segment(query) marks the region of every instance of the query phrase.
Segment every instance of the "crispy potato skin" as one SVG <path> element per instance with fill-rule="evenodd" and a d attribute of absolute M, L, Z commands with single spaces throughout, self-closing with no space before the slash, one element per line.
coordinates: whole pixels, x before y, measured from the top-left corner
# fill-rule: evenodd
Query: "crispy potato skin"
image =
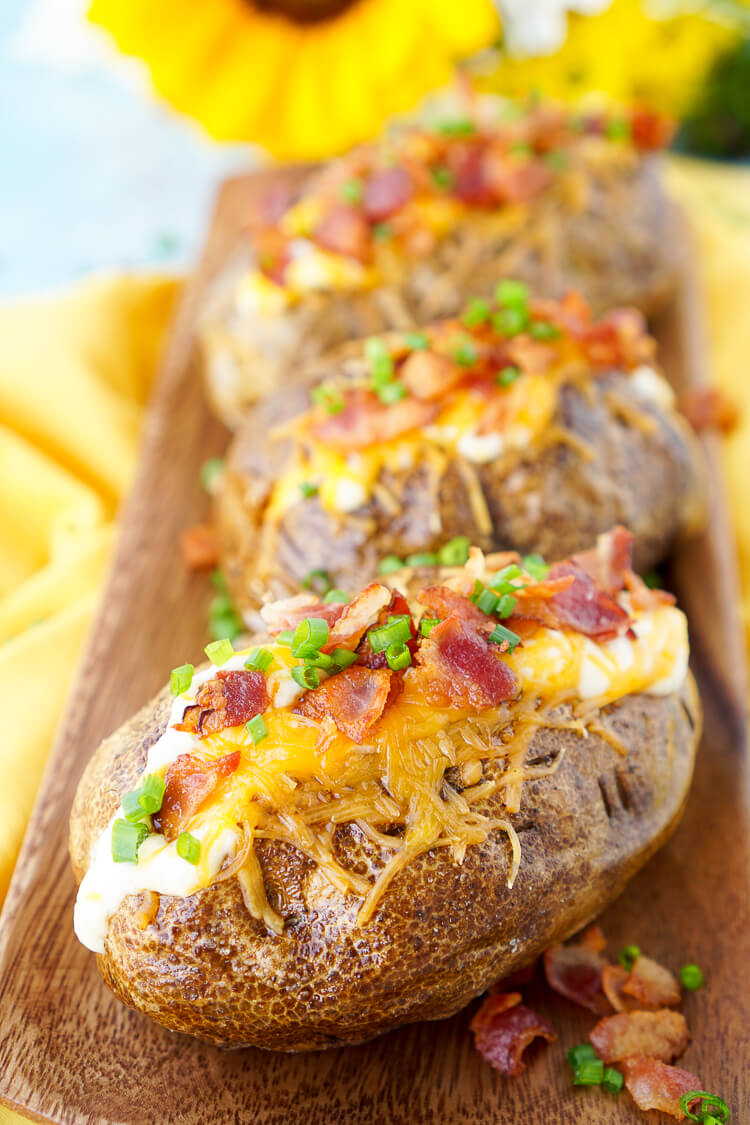
<path fill-rule="evenodd" d="M 316 497 L 302 499 L 282 518 L 277 535 L 263 520 L 273 487 L 294 454 L 291 441 L 271 438 L 273 428 L 308 407 L 307 387 L 293 386 L 253 408 L 232 444 L 216 513 L 222 562 L 235 603 L 249 620 L 264 600 L 294 594 L 310 569 L 325 569 L 334 585 L 348 591 L 359 588 L 376 574 L 379 560 L 391 553 L 403 558 L 414 552 L 435 550 L 454 535 L 465 535 L 484 550 L 538 551 L 549 558 L 561 558 L 587 548 L 599 534 L 621 522 L 635 534 L 635 567 L 643 572 L 663 557 L 675 539 L 701 526 L 705 509 L 703 464 L 696 440 L 685 421 L 675 412 L 665 413 L 636 395 L 626 375 L 614 373 L 562 388 L 555 424 L 587 447 L 561 440 L 497 462 L 469 467 L 476 474 L 494 527 L 489 535 L 480 531 L 473 517 L 465 471 L 458 459 L 450 463 L 440 480 L 425 462 L 408 471 L 385 472 L 380 482 L 400 501 L 396 516 L 376 494 L 356 512 L 340 516 L 327 512 Z M 264 545 L 268 535 L 275 536 L 269 552 Z"/>
<path fill-rule="evenodd" d="M 597 719 L 628 748 L 625 756 L 593 730 L 586 739 L 566 730 L 540 729 L 529 749 L 529 762 L 546 762 L 565 752 L 555 774 L 526 783 L 520 812 L 512 818 L 522 841 L 522 863 L 513 889 L 506 888 L 510 851 L 505 834 L 495 833 L 482 845 L 469 848 L 463 865 L 456 864 L 439 848 L 415 860 L 393 882 L 366 928 L 355 926 L 357 902 L 330 887 L 310 862 L 289 846 L 266 840 L 258 850 L 269 900 L 288 920 L 283 937 L 272 936 L 246 911 L 236 879 L 228 879 L 184 900 L 163 896 L 153 922 L 142 929 L 137 917 L 138 895 L 125 900 L 110 922 L 105 954 L 97 959 L 106 983 L 122 1000 L 166 1025 L 221 1045 L 300 1051 L 360 1042 L 405 1023 L 450 1016 L 504 975 L 534 958 L 546 947 L 569 936 L 612 901 L 675 827 L 688 791 L 700 726 L 700 706 L 691 677 L 678 695 L 628 697 L 608 707 Z M 166 690 L 99 747 L 82 778 L 71 817 L 71 855 L 77 879 L 83 877 L 93 842 L 113 813 L 122 791 L 132 787 L 145 762 L 148 747 L 161 733 L 169 716 L 170 696 Z M 365 871 L 377 862 L 348 827 L 339 834 L 340 859 Z"/>
<path fill-rule="evenodd" d="M 296 379 L 296 371 L 345 341 L 389 330 L 410 328 L 456 314 L 470 295 L 490 296 L 502 275 L 524 280 L 541 297 L 559 297 L 572 288 L 582 293 L 598 313 L 619 305 L 635 305 L 648 316 L 656 315 L 673 291 L 678 243 L 671 235 L 672 221 L 669 204 L 659 183 L 658 158 L 624 159 L 613 169 L 590 162 L 582 179 L 564 180 L 517 212 L 516 224 L 509 228 L 504 212 L 473 211 L 425 257 L 410 262 L 400 283 L 366 292 L 316 292 L 277 316 L 252 314 L 237 301 L 237 284 L 254 262 L 251 247 L 241 244 L 211 294 L 202 315 L 200 333 L 206 387 L 213 410 L 232 428 L 240 424 L 247 405 Z"/>

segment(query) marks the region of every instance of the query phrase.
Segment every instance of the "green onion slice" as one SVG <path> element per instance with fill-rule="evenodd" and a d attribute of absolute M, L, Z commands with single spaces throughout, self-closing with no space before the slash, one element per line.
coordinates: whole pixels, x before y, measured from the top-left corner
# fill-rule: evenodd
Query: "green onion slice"
<path fill-rule="evenodd" d="M 512 580 L 522 576 L 521 568 L 516 564 L 510 564 L 495 573 L 489 584 L 491 588 L 501 594 L 514 592 L 518 588 L 512 585 Z"/>
<path fill-rule="evenodd" d="M 459 337 L 455 342 L 452 348 L 452 353 L 453 357 L 459 365 L 467 367 L 471 366 L 477 362 L 478 356 L 477 346 L 471 337 Z"/>
<path fill-rule="evenodd" d="M 441 618 L 423 618 L 420 623 L 420 631 L 424 637 L 428 637 L 436 625 L 440 624 Z"/>
<path fill-rule="evenodd" d="M 396 642 L 389 645 L 385 651 L 386 660 L 389 666 L 392 670 L 397 671 L 408 667 L 411 663 L 411 654 L 407 645 L 399 642 Z"/>
<path fill-rule="evenodd" d="M 417 552 L 406 557 L 406 565 L 411 567 L 430 566 L 436 566 L 438 563 L 438 555 L 431 552 Z"/>
<path fill-rule="evenodd" d="M 377 241 L 382 241 L 388 239 L 391 235 L 392 231 L 390 225 L 385 222 L 379 222 L 372 229 L 373 238 Z"/>
<path fill-rule="evenodd" d="M 386 625 L 371 629 L 367 635 L 373 652 L 377 653 L 386 650 L 390 645 L 408 642 L 411 638 L 411 618 L 407 615 L 391 615 Z"/>
<path fill-rule="evenodd" d="M 135 823 L 119 818 L 113 822 L 111 838 L 111 854 L 115 863 L 128 862 L 136 863 L 138 848 L 149 833 L 149 826 L 142 821 Z"/>
<path fill-rule="evenodd" d="M 302 687 L 307 690 L 311 690 L 319 686 L 320 682 L 320 673 L 316 668 L 308 664 L 302 664 L 292 667 L 291 672 L 293 679 Z"/>
<path fill-rule="evenodd" d="M 299 657 L 312 656 L 317 654 L 323 645 L 327 642 L 329 635 L 329 627 L 327 622 L 321 618 L 310 617 L 302 620 L 294 631 L 291 647 L 293 655 Z"/>
<path fill-rule="evenodd" d="M 520 637 L 511 630 L 501 624 L 498 624 L 488 638 L 491 643 L 501 644 L 508 641 L 508 652 L 512 653 L 520 642 Z"/>
<path fill-rule="evenodd" d="M 405 564 L 401 558 L 392 554 L 383 558 L 378 565 L 378 573 L 384 575 L 403 568 Z"/>
<path fill-rule="evenodd" d="M 268 735 L 268 731 L 266 723 L 262 715 L 258 713 L 246 723 L 246 727 L 256 745 L 258 743 Z"/>
<path fill-rule="evenodd" d="M 212 570 L 210 574 L 210 580 L 215 589 L 221 593 L 227 594 L 228 592 L 226 580 L 223 570 L 217 567 Z"/>
<path fill-rule="evenodd" d="M 198 839 L 187 832 L 181 832 L 177 839 L 176 846 L 177 854 L 181 858 L 194 865 L 198 864 L 200 858 L 201 848 L 201 844 Z"/>
<path fill-rule="evenodd" d="M 345 648 L 335 648 L 331 654 L 334 663 L 339 670 L 347 668 L 357 660 L 357 654 Z"/>
<path fill-rule="evenodd" d="M 602 1060 L 597 1058 L 585 1060 L 578 1064 L 575 1069 L 573 1081 L 575 1085 L 597 1085 L 601 1084 L 604 1076 L 604 1064 Z"/>
<path fill-rule="evenodd" d="M 122 795 L 121 803 L 126 819 L 131 822 L 136 822 L 144 819 L 149 815 L 140 802 L 141 789 L 139 788 Z"/>
<path fill-rule="evenodd" d="M 515 336 L 524 331 L 527 323 L 527 315 L 521 308 L 505 307 L 492 315 L 492 323 L 493 327 L 496 331 L 504 336 L 509 337 Z"/>
<path fill-rule="evenodd" d="M 298 486 L 303 497 L 308 498 L 315 496 L 318 492 L 318 485 L 311 482 L 303 482 Z"/>
<path fill-rule="evenodd" d="M 703 972 L 697 964 L 687 964 L 680 969 L 680 980 L 683 987 L 689 991 L 695 991 L 701 988 L 705 984 Z"/>
<path fill-rule="evenodd" d="M 177 696 L 187 691 L 190 687 L 195 670 L 193 664 L 187 663 L 172 670 L 170 674 L 170 689 L 173 695 Z"/>
<path fill-rule="evenodd" d="M 614 1094 L 619 1093 L 623 1086 L 624 1080 L 622 1073 L 616 1069 L 609 1066 L 605 1068 L 601 1085 L 608 1092 Z"/>
<path fill-rule="evenodd" d="M 406 333 L 404 337 L 404 345 L 412 351 L 419 350 L 427 350 L 429 347 L 429 339 L 424 333 Z"/>
<path fill-rule="evenodd" d="M 286 646 L 291 646 L 294 635 L 294 630 L 282 630 L 276 635 L 276 643 Z"/>
<path fill-rule="evenodd" d="M 357 179 L 351 179 L 342 183 L 339 187 L 339 196 L 342 201 L 346 203 L 353 204 L 359 203 L 363 197 L 363 185 L 361 181 Z"/>
<path fill-rule="evenodd" d="M 204 652 L 212 663 L 218 666 L 222 665 L 233 656 L 234 652 L 232 642 L 227 638 L 223 638 L 212 642 L 205 646 Z"/>
<path fill-rule="evenodd" d="M 464 564 L 468 561 L 470 545 L 470 539 L 466 536 L 457 536 L 445 543 L 438 551 L 437 556 L 439 564 L 445 566 L 460 566 Z"/>
<path fill-rule="evenodd" d="M 403 399 L 408 393 L 405 385 L 399 381 L 395 381 L 376 388 L 376 394 L 380 401 L 386 405 L 391 405 Z"/>
<path fill-rule="evenodd" d="M 541 341 L 559 338 L 562 334 L 558 326 L 553 323 L 541 321 L 533 321 L 530 326 L 529 331 L 532 338 Z"/>
<path fill-rule="evenodd" d="M 454 185 L 454 176 L 450 169 L 444 166 L 434 166 L 431 170 L 431 176 L 433 181 L 438 188 L 445 190 L 450 190 Z"/>
<path fill-rule="evenodd" d="M 301 584 L 304 589 L 311 590 L 320 596 L 324 595 L 332 586 L 330 578 L 326 571 L 319 569 L 311 569 L 302 580 Z"/>
<path fill-rule="evenodd" d="M 730 1116 L 729 1108 L 723 1099 L 709 1092 L 697 1090 L 687 1092 L 680 1097 L 679 1104 L 682 1111 L 691 1121 L 705 1121 L 707 1115 L 707 1108 L 710 1107 L 713 1116 L 724 1122 L 728 1120 Z M 701 1103 L 697 1115 L 690 1110 L 690 1102 L 700 1099 Z"/>
<path fill-rule="evenodd" d="M 480 610 L 485 614 L 490 615 L 494 613 L 500 600 L 499 595 L 490 589 L 485 587 L 479 595 L 475 603 Z"/>
<path fill-rule="evenodd" d="M 505 308 L 521 309 L 525 313 L 528 305 L 529 293 L 528 285 L 520 281 L 508 279 L 504 279 L 497 284 L 494 291 L 494 297 L 496 302 Z"/>
<path fill-rule="evenodd" d="M 343 590 L 336 588 L 332 588 L 327 591 L 323 599 L 324 604 L 335 603 L 347 604 L 350 600 L 349 595 Z"/>
<path fill-rule="evenodd" d="M 267 671 L 274 659 L 273 655 L 269 649 L 262 647 L 255 647 L 250 652 L 245 662 L 245 669 L 256 669 L 264 673 Z"/>
<path fill-rule="evenodd" d="M 491 311 L 490 303 L 486 299 L 479 297 L 471 297 L 468 302 L 461 316 L 462 323 L 468 328 L 475 328 L 488 322 L 490 317 Z"/>
<path fill-rule="evenodd" d="M 540 581 L 547 577 L 550 567 L 539 553 L 534 553 L 523 556 L 521 562 L 523 569 L 532 577 L 538 581 Z"/>
<path fill-rule="evenodd" d="M 517 599 L 509 594 L 503 594 L 499 599 L 494 611 L 495 615 L 501 618 L 510 617 L 517 604 Z"/>
<path fill-rule="evenodd" d="M 213 492 L 220 476 L 224 470 L 224 459 L 220 457 L 213 457 L 206 460 L 203 464 L 200 471 L 200 478 L 201 484 L 205 491 L 209 494 Z"/>
<path fill-rule="evenodd" d="M 344 410 L 344 399 L 338 391 L 322 386 L 317 386 L 312 389 L 311 394 L 311 398 L 314 403 L 321 406 L 330 414 L 337 414 Z"/>
<path fill-rule="evenodd" d="M 159 811 L 161 808 L 165 790 L 165 782 L 163 776 L 156 774 L 150 774 L 145 777 L 140 787 L 139 802 L 144 812 L 150 815 Z"/>
<path fill-rule="evenodd" d="M 521 373 L 518 367 L 512 365 L 508 365 L 499 371 L 496 377 L 497 383 L 504 387 L 510 386 L 519 378 Z"/>
<path fill-rule="evenodd" d="M 453 137 L 464 137 L 473 135 L 475 131 L 475 124 L 469 119 L 454 119 L 441 122 L 436 125 L 436 131 L 444 136 Z"/>
<path fill-rule="evenodd" d="M 625 947 L 621 950 L 618 956 L 619 964 L 628 971 L 632 970 L 635 963 L 641 954 L 640 948 L 636 945 L 632 944 Z"/>
<path fill-rule="evenodd" d="M 566 1056 L 567 1060 L 570 1065 L 575 1068 L 585 1061 L 597 1060 L 598 1056 L 593 1046 L 589 1043 L 582 1043 L 568 1049 Z"/>

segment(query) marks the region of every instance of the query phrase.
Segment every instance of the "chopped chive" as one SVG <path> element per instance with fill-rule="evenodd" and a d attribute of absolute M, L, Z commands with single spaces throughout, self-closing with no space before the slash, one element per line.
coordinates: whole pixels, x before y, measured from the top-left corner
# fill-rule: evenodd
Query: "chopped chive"
<path fill-rule="evenodd" d="M 364 342 L 364 355 L 370 365 L 381 359 L 391 359 L 389 348 L 383 339 L 379 337 L 369 337 Z"/>
<path fill-rule="evenodd" d="M 363 185 L 361 181 L 357 179 L 351 179 L 342 183 L 339 187 L 339 196 L 342 201 L 346 203 L 353 204 L 359 203 L 363 197 Z"/>
<path fill-rule="evenodd" d="M 183 832 L 177 837 L 176 848 L 179 857 L 194 865 L 198 864 L 200 858 L 201 848 L 201 844 L 198 839 L 187 832 Z"/>
<path fill-rule="evenodd" d="M 143 822 L 134 823 L 118 817 L 113 823 L 111 837 L 111 853 L 115 863 L 127 862 L 137 863 L 137 853 L 140 845 L 150 832 L 148 826 Z"/>
<path fill-rule="evenodd" d="M 262 647 L 253 647 L 244 664 L 246 669 L 256 669 L 264 673 L 267 671 L 274 659 L 273 655 L 269 649 Z"/>
<path fill-rule="evenodd" d="M 520 642 L 520 637 L 510 629 L 500 624 L 498 624 L 488 638 L 491 643 L 504 644 L 507 640 L 508 644 L 507 651 L 512 653 Z"/>
<path fill-rule="evenodd" d="M 636 945 L 632 944 L 624 947 L 619 953 L 618 958 L 620 965 L 627 970 L 630 971 L 641 954 L 640 948 Z"/>
<path fill-rule="evenodd" d="M 494 329 L 501 334 L 507 337 L 512 337 L 524 331 L 527 321 L 527 313 L 521 309 L 513 307 L 506 307 L 492 314 L 492 324 Z"/>
<path fill-rule="evenodd" d="M 656 570 L 651 570 L 643 575 L 644 584 L 650 589 L 659 589 L 661 585 L 661 578 L 659 574 Z"/>
<path fill-rule="evenodd" d="M 477 327 L 488 322 L 491 312 L 490 302 L 480 297 L 472 297 L 469 300 L 461 316 L 462 323 L 468 328 L 472 328 Z"/>
<path fill-rule="evenodd" d="M 477 348 L 475 343 L 469 336 L 459 338 L 454 344 L 452 348 L 452 353 L 453 357 L 458 364 L 466 367 L 471 366 L 477 362 L 478 356 Z"/>
<path fill-rule="evenodd" d="M 263 740 L 269 734 L 266 723 L 262 714 L 257 714 L 245 724 L 248 731 L 256 744 Z"/>
<path fill-rule="evenodd" d="M 392 615 L 386 625 L 371 629 L 367 634 L 373 652 L 378 653 L 387 649 L 389 645 L 397 643 L 404 643 L 410 640 L 412 635 L 411 628 L 411 618 L 407 615 Z"/>
<path fill-rule="evenodd" d="M 343 590 L 336 588 L 332 588 L 327 591 L 324 596 L 323 599 L 324 604 L 337 603 L 347 604 L 350 600 L 349 595 Z"/>
<path fill-rule="evenodd" d="M 569 1049 L 566 1054 L 567 1061 L 571 1066 L 575 1068 L 585 1061 L 592 1061 L 598 1058 L 597 1054 L 593 1046 L 589 1043 L 581 1043 Z"/>
<path fill-rule="evenodd" d="M 406 333 L 404 337 L 404 345 L 409 349 L 413 351 L 421 350 L 425 350 L 429 348 L 429 339 L 424 333 Z"/>
<path fill-rule="evenodd" d="M 402 382 L 394 381 L 381 386 L 376 389 L 376 393 L 381 402 L 387 405 L 391 405 L 407 396 L 407 388 Z"/>
<path fill-rule="evenodd" d="M 605 134 L 608 139 L 613 140 L 625 140 L 629 139 L 631 132 L 629 122 L 625 119 L 615 119 L 608 122 L 605 129 Z"/>
<path fill-rule="evenodd" d="M 411 663 L 411 654 L 407 645 L 401 642 L 393 642 L 385 650 L 386 661 L 392 670 L 397 671 L 408 667 Z"/>
<path fill-rule="evenodd" d="M 335 648 L 331 654 L 333 661 L 337 668 L 341 670 L 347 668 L 357 660 L 357 654 L 345 648 Z"/>
<path fill-rule="evenodd" d="M 150 815 L 158 812 L 161 808 L 165 790 L 165 782 L 162 776 L 155 774 L 150 774 L 145 777 L 141 785 L 138 800 L 145 813 Z"/>
<path fill-rule="evenodd" d="M 222 665 L 233 656 L 234 652 L 233 646 L 231 640 L 224 638 L 212 642 L 205 646 L 204 651 L 206 655 L 212 663 L 218 666 Z"/>
<path fill-rule="evenodd" d="M 304 498 L 309 498 L 318 494 L 318 485 L 308 481 L 300 483 L 299 488 Z"/>
<path fill-rule="evenodd" d="M 193 664 L 187 663 L 173 669 L 170 674 L 170 689 L 173 695 L 177 696 L 187 691 L 190 687 L 195 670 Z"/>
<path fill-rule="evenodd" d="M 470 601 L 475 604 L 485 588 L 484 583 L 477 579 L 475 581 L 472 593 L 469 597 Z"/>
<path fill-rule="evenodd" d="M 345 403 L 342 396 L 338 391 L 322 386 L 316 386 L 310 392 L 312 401 L 316 404 L 322 407 L 330 414 L 337 414 L 343 411 Z"/>
<path fill-rule="evenodd" d="M 464 137 L 473 135 L 475 131 L 475 124 L 469 119 L 463 119 L 453 119 L 440 122 L 436 125 L 436 131 L 444 136 L 453 137 Z"/>
<path fill-rule="evenodd" d="M 561 150 L 548 151 L 544 156 L 544 160 L 548 167 L 556 171 L 561 171 L 566 169 L 569 164 L 569 159 L 567 154 Z"/>
<path fill-rule="evenodd" d="M 214 492 L 219 479 L 224 470 L 224 458 L 220 457 L 213 457 L 206 460 L 203 464 L 200 471 L 200 478 L 201 484 L 205 491 L 210 494 Z"/>
<path fill-rule="evenodd" d="M 331 655 L 318 652 L 310 656 L 304 658 L 306 664 L 312 667 L 329 672 L 334 668 L 334 661 Z"/>
<path fill-rule="evenodd" d="M 705 1123 L 709 1116 L 705 1107 L 709 1107 L 715 1112 L 711 1114 L 721 1122 L 725 1122 L 729 1119 L 730 1111 L 725 1101 L 719 1097 L 706 1091 L 694 1090 L 684 1093 L 679 1099 L 679 1104 L 682 1111 L 690 1120 Z M 691 1102 L 700 1100 L 702 1104 L 695 1114 L 690 1108 Z"/>
<path fill-rule="evenodd" d="M 376 223 L 372 230 L 373 237 L 377 241 L 383 241 L 389 238 L 392 232 L 389 224 L 384 222 Z"/>
<path fill-rule="evenodd" d="M 423 618 L 420 624 L 420 632 L 425 637 L 429 637 L 434 627 L 440 623 L 441 619 L 439 618 Z"/>
<path fill-rule="evenodd" d="M 601 1084 L 604 1090 L 610 1093 L 615 1094 L 619 1093 L 623 1086 L 624 1080 L 622 1073 L 616 1069 L 608 1066 L 604 1070 L 603 1076 Z"/>
<path fill-rule="evenodd" d="M 281 630 L 276 637 L 277 644 L 278 643 L 285 646 L 291 646 L 294 634 L 294 630 Z"/>
<path fill-rule="evenodd" d="M 532 553 L 522 557 L 521 564 L 524 570 L 532 577 L 538 581 L 540 581 L 547 577 L 550 567 L 539 553 Z"/>
<path fill-rule="evenodd" d="M 438 555 L 432 552 L 417 552 L 406 557 L 406 565 L 411 567 L 430 566 L 436 566 L 438 563 Z"/>
<path fill-rule="evenodd" d="M 218 592 L 226 594 L 228 590 L 226 578 L 222 569 L 217 567 L 212 570 L 210 574 L 210 579 L 211 583 Z"/>
<path fill-rule="evenodd" d="M 436 166 L 431 169 L 431 176 L 434 184 L 439 188 L 443 190 L 450 190 L 454 185 L 454 176 L 450 169 L 444 166 Z"/>
<path fill-rule="evenodd" d="M 498 593 L 502 594 L 515 592 L 517 588 L 513 586 L 511 580 L 520 577 L 522 573 L 520 566 L 516 564 L 510 564 L 495 573 L 488 585 Z"/>
<path fill-rule="evenodd" d="M 384 557 L 378 565 L 378 574 L 385 575 L 391 573 L 404 567 L 404 561 L 398 556 L 392 554 Z"/>
<path fill-rule="evenodd" d="M 485 588 L 478 597 L 475 603 L 480 610 L 485 614 L 490 615 L 494 613 L 498 604 L 500 599 L 498 595 L 490 589 Z"/>
<path fill-rule="evenodd" d="M 542 321 L 532 321 L 529 330 L 532 338 L 541 341 L 559 338 L 562 334 L 560 328 L 554 323 Z"/>
<path fill-rule="evenodd" d="M 300 583 L 305 590 L 311 590 L 320 596 L 326 593 L 332 586 L 331 581 L 326 571 L 321 569 L 310 569 Z"/>
<path fill-rule="evenodd" d="M 438 564 L 445 566 L 459 566 L 464 564 L 468 561 L 470 545 L 470 539 L 466 536 L 456 536 L 443 545 L 438 551 Z"/>
<path fill-rule="evenodd" d="M 696 991 L 703 987 L 705 982 L 703 973 L 699 966 L 691 963 L 681 967 L 679 975 L 682 986 L 688 991 Z"/>
<path fill-rule="evenodd" d="M 122 795 L 121 803 L 126 819 L 131 822 L 136 822 L 144 819 L 149 815 L 140 802 L 141 789 L 139 788 Z"/>
<path fill-rule="evenodd" d="M 512 365 L 508 365 L 499 371 L 496 377 L 496 382 L 500 385 L 506 387 L 511 386 L 519 377 L 521 373 L 518 367 Z"/>
<path fill-rule="evenodd" d="M 309 617 L 302 620 L 296 628 L 293 635 L 291 646 L 293 655 L 299 657 L 311 656 L 318 653 L 329 637 L 329 627 L 327 621 L 322 618 Z"/>
<path fill-rule="evenodd" d="M 573 1081 L 574 1085 L 598 1085 L 602 1083 L 604 1072 L 604 1062 L 599 1058 L 586 1060 L 578 1064 L 575 1070 Z"/>
<path fill-rule="evenodd" d="M 320 682 L 320 675 L 317 669 L 309 665 L 300 664 L 292 667 L 291 672 L 293 679 L 301 686 L 307 690 L 311 690 L 319 686 Z"/>
<path fill-rule="evenodd" d="M 510 616 L 515 608 L 518 600 L 510 594 L 503 594 L 499 599 L 494 611 L 495 615 L 500 618 L 505 618 Z"/>
<path fill-rule="evenodd" d="M 236 611 L 228 594 L 220 593 L 211 601 L 209 609 L 209 629 L 214 640 L 228 639 L 232 641 L 244 630 L 244 622 Z"/>
<path fill-rule="evenodd" d="M 517 309 L 526 314 L 529 296 L 528 286 L 522 282 L 505 278 L 495 287 L 494 294 L 495 301 L 503 307 Z"/>
<path fill-rule="evenodd" d="M 510 146 L 510 152 L 515 155 L 534 155 L 534 149 L 532 145 L 527 142 L 519 141 Z"/>

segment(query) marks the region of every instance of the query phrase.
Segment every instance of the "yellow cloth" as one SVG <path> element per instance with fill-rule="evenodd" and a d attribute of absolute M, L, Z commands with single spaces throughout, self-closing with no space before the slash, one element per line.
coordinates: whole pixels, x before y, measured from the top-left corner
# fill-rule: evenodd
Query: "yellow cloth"
<path fill-rule="evenodd" d="M 4 720 L 0 749 L 0 900 L 4 894 L 80 646 L 91 616 L 111 544 L 113 514 L 134 468 L 139 423 L 175 292 L 173 280 L 97 277 L 62 296 L 0 306 L 0 712 Z M 669 186 L 691 216 L 700 251 L 710 319 L 713 377 L 744 409 L 743 423 L 725 444 L 726 471 L 742 566 L 744 621 L 750 627 L 750 516 L 745 497 L 750 468 L 750 322 L 746 309 L 750 291 L 750 171 L 674 158 L 668 170 Z M 17 1125 L 25 1119 L 0 1107 L 0 1125 Z"/>

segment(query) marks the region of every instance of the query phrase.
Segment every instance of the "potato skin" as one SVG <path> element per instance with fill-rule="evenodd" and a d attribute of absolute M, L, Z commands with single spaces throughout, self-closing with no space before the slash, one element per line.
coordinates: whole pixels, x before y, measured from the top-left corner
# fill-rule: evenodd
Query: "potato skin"
<path fill-rule="evenodd" d="M 105 954 L 97 959 L 105 982 L 123 1001 L 170 1027 L 225 1046 L 255 1046 L 284 1051 L 310 1050 L 361 1042 L 405 1023 L 451 1016 L 500 977 L 534 959 L 545 947 L 569 936 L 610 903 L 675 828 L 689 787 L 700 726 L 700 705 L 690 675 L 680 693 L 664 696 L 631 695 L 603 710 L 598 721 L 628 748 L 625 757 L 593 731 L 586 740 L 572 732 L 541 728 L 531 743 L 527 760 L 546 762 L 566 752 L 555 774 L 525 783 L 521 811 L 512 818 L 522 841 L 522 863 L 513 889 L 506 888 L 510 849 L 504 834 L 496 832 L 482 845 L 469 848 L 463 865 L 455 865 L 443 849 L 435 849 L 410 864 L 391 884 L 368 926 L 355 926 L 357 902 L 330 887 L 310 862 L 288 845 L 266 840 L 257 848 L 269 899 L 288 921 L 282 937 L 272 935 L 246 912 L 236 878 L 227 880 L 185 899 L 162 896 L 154 922 L 142 929 L 136 917 L 139 896 L 126 899 L 110 922 Z M 166 690 L 99 747 L 80 783 L 71 818 L 71 855 L 77 879 L 84 875 L 92 843 L 114 813 L 121 791 L 132 787 L 145 762 L 147 750 L 166 725 L 171 699 Z M 361 847 L 353 829 L 344 829 L 339 840 L 340 860 L 363 867 L 378 859 Z"/>
<path fill-rule="evenodd" d="M 462 535 L 485 550 L 537 551 L 549 558 L 562 558 L 589 547 L 597 535 L 621 522 L 635 535 L 634 558 L 637 570 L 646 571 L 664 556 L 675 539 L 700 527 L 705 511 L 704 475 L 700 449 L 686 422 L 675 412 L 665 413 L 636 395 L 626 375 L 617 372 L 562 387 L 555 424 L 586 444 L 591 456 L 571 442 L 558 441 L 497 462 L 474 466 L 494 527 L 489 535 L 479 530 L 473 516 L 466 479 L 458 459 L 451 462 L 440 480 L 424 462 L 409 471 L 386 471 L 380 481 L 401 500 L 397 516 L 375 495 L 358 511 L 340 516 L 326 511 L 316 497 L 302 499 L 283 516 L 269 553 L 264 538 L 273 533 L 264 523 L 265 508 L 274 485 L 293 455 L 292 441 L 271 439 L 270 430 L 308 407 L 307 387 L 293 386 L 253 408 L 230 448 L 224 481 L 216 508 L 222 563 L 235 604 L 251 623 L 262 601 L 298 592 L 300 583 L 312 568 L 326 570 L 336 588 L 355 590 L 374 577 L 382 557 L 435 550 L 453 536 Z M 630 406 L 650 426 L 649 430 L 618 413 L 617 401 Z M 319 368 L 307 375 L 318 378 Z"/>
<path fill-rule="evenodd" d="M 226 424 L 236 429 L 250 403 L 296 380 L 299 369 L 345 341 L 385 331 L 407 329 L 457 314 L 470 295 L 491 296 L 500 277 L 510 276 L 524 281 L 541 297 L 560 297 L 571 288 L 582 293 L 598 314 L 616 306 L 633 305 L 651 317 L 663 308 L 675 285 L 677 240 L 672 236 L 673 219 L 658 176 L 658 157 L 621 157 L 614 167 L 588 159 L 582 183 L 574 189 L 563 180 L 521 209 L 520 224 L 509 229 L 504 212 L 473 211 L 425 257 L 410 262 L 401 282 L 367 292 L 315 292 L 277 316 L 249 313 L 237 298 L 237 284 L 254 262 L 252 247 L 242 242 L 208 298 L 199 324 L 204 379 L 211 407 Z"/>

